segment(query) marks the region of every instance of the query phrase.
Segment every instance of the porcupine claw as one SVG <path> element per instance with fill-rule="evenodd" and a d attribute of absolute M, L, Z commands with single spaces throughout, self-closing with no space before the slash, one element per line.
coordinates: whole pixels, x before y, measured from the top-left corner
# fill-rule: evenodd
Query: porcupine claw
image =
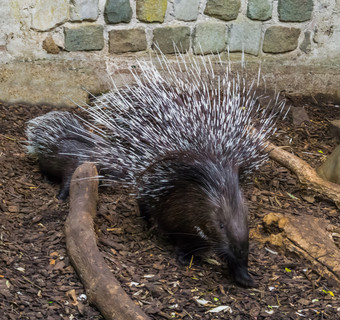
<path fill-rule="evenodd" d="M 243 263 L 237 262 L 236 260 L 230 259 L 228 261 L 229 270 L 230 272 L 233 276 L 235 281 L 240 285 L 247 288 L 256 287 L 257 287 L 257 285 L 250 275 L 249 275 L 247 266 Z"/>
<path fill-rule="evenodd" d="M 57 199 L 60 200 L 65 201 L 69 195 L 69 191 L 71 179 L 72 177 L 73 171 L 69 173 L 69 176 L 64 175 L 64 177 L 63 177 L 59 192 L 57 196 Z"/>
<path fill-rule="evenodd" d="M 240 285 L 247 288 L 256 287 L 257 287 L 257 285 L 253 279 L 251 277 L 248 272 L 246 268 L 240 268 L 236 270 L 233 275 L 236 282 Z"/>

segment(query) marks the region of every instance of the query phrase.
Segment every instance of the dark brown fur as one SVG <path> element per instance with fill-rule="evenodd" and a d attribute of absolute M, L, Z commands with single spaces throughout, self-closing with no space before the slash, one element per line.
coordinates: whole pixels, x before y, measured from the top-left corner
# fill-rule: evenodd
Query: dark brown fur
<path fill-rule="evenodd" d="M 60 183 L 60 189 L 57 198 L 64 201 L 69 195 L 69 189 L 72 176 L 76 168 L 87 160 L 78 155 L 70 155 L 70 153 L 93 148 L 87 141 L 83 143 L 78 137 L 68 138 L 60 138 L 60 141 L 52 147 L 48 153 L 41 153 L 39 156 L 39 164 L 40 170 L 45 177 L 54 182 Z"/>
<path fill-rule="evenodd" d="M 144 176 L 139 202 L 142 215 L 157 225 L 161 232 L 169 236 L 175 243 L 179 261 L 183 263 L 190 259 L 192 255 L 198 252 L 211 250 L 218 254 L 222 259 L 227 261 L 230 272 L 239 284 L 246 287 L 254 286 L 254 282 L 247 271 L 248 263 L 248 227 L 247 216 L 248 212 L 239 185 L 237 168 L 216 165 L 211 161 L 202 158 L 198 161 L 188 159 L 184 161 L 170 160 L 158 165 Z"/>
<path fill-rule="evenodd" d="M 53 111 L 44 115 L 31 120 L 28 123 L 26 131 L 28 138 L 29 147 L 28 148 L 29 152 L 33 157 L 38 159 L 40 169 L 43 175 L 51 181 L 61 183 L 60 191 L 57 197 L 62 200 L 66 199 L 69 193 L 69 187 L 73 172 L 81 164 L 86 161 L 91 161 L 91 152 L 95 152 L 100 142 L 103 142 L 102 138 L 86 130 L 78 119 L 72 114 L 68 112 L 57 111 Z"/>

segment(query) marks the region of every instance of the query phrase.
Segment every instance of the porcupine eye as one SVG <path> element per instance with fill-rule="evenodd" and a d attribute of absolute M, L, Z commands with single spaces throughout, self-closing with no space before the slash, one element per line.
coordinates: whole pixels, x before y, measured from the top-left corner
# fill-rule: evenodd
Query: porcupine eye
<path fill-rule="evenodd" d="M 224 227 L 225 227 L 223 223 L 220 223 L 220 229 L 224 229 Z"/>

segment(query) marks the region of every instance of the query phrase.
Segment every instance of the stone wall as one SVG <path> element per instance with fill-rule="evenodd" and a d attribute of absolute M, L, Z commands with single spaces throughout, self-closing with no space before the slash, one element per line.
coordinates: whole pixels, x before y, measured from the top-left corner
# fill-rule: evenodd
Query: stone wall
<path fill-rule="evenodd" d="M 82 69 L 90 78 L 95 74 L 93 68 L 105 69 L 103 62 L 109 60 L 119 67 L 121 61 L 153 51 L 157 45 L 165 54 L 174 53 L 174 42 L 181 53 L 187 51 L 197 54 L 208 54 L 218 52 L 238 52 L 243 51 L 254 59 L 276 61 L 288 65 L 316 65 L 339 66 L 340 42 L 340 0 L 167 0 L 0 0 L 0 64 L 2 75 L 0 82 L 3 87 L 7 85 L 12 73 L 16 72 L 15 66 L 8 67 L 9 63 L 15 64 L 23 61 L 36 62 L 41 66 L 45 64 L 51 66 L 50 61 L 65 63 L 66 69 L 78 68 L 76 61 L 89 64 Z M 0 85 L 0 100 L 12 100 L 13 92 L 2 90 Z M 94 91 L 104 88 L 101 81 L 96 88 L 90 87 Z M 25 64 L 24 70 L 36 67 Z M 19 83 L 26 83 L 29 79 L 19 79 Z M 51 77 L 47 69 L 47 74 L 41 77 Z M 16 89 L 15 97 L 21 90 Z"/>
<path fill-rule="evenodd" d="M 0 47 L 7 59 L 19 58 L 30 59 L 50 58 L 50 55 L 61 55 L 63 59 L 68 52 L 94 51 L 106 55 L 151 50 L 156 42 L 164 53 L 173 53 L 175 44 L 183 51 L 193 50 L 194 53 L 205 53 L 220 52 L 229 48 L 230 52 L 241 51 L 257 56 L 263 56 L 293 52 L 307 55 L 319 47 L 320 32 L 322 38 L 328 33 L 329 39 L 334 32 L 339 33 L 339 26 L 329 24 L 331 18 L 339 17 L 340 6 L 338 1 L 306 0 L 174 0 L 57 0 L 18 0 L 10 1 L 3 0 L 2 10 L 9 15 L 3 18 L 2 28 L 5 32 L 0 36 Z M 317 21 L 320 7 L 327 8 L 327 26 Z"/>

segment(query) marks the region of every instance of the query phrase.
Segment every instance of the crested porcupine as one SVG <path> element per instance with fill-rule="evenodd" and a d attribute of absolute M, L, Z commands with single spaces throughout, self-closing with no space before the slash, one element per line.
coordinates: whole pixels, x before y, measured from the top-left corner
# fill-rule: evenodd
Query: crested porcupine
<path fill-rule="evenodd" d="M 257 98 L 255 82 L 248 84 L 242 75 L 232 76 L 229 65 L 222 71 L 222 61 L 215 63 L 209 58 L 184 56 L 178 54 L 176 62 L 170 62 L 162 54 L 155 64 L 139 60 L 137 68 L 139 73 L 132 69 L 135 84 L 120 89 L 116 88 L 93 102 L 87 111 L 98 134 L 89 138 L 85 135 L 79 138 L 92 141 L 98 138 L 100 142 L 93 148 L 83 148 L 81 157 L 90 159 L 112 174 L 112 180 L 119 180 L 134 186 L 137 191 L 137 198 L 142 215 L 155 223 L 161 231 L 174 239 L 180 261 L 187 259 L 194 253 L 210 249 L 228 261 L 229 270 L 239 284 L 248 287 L 253 286 L 254 282 L 248 272 L 248 211 L 239 184 L 239 177 L 246 175 L 266 160 L 268 156 L 265 150 L 267 140 L 275 131 L 275 123 L 277 116 L 283 109 L 284 102 L 278 102 L 276 95 L 273 105 L 262 108 Z M 214 66 L 220 71 L 216 73 Z"/>
<path fill-rule="evenodd" d="M 104 143 L 103 139 L 86 130 L 77 118 L 69 112 L 54 111 L 28 121 L 26 129 L 26 133 L 29 143 L 27 149 L 29 155 L 33 158 L 38 159 L 41 172 L 49 179 L 61 183 L 60 191 L 57 197 L 58 199 L 65 200 L 69 192 L 69 187 L 72 175 L 76 168 L 82 163 L 88 159 L 88 154 L 95 151 L 95 149 L 99 143 Z"/>

